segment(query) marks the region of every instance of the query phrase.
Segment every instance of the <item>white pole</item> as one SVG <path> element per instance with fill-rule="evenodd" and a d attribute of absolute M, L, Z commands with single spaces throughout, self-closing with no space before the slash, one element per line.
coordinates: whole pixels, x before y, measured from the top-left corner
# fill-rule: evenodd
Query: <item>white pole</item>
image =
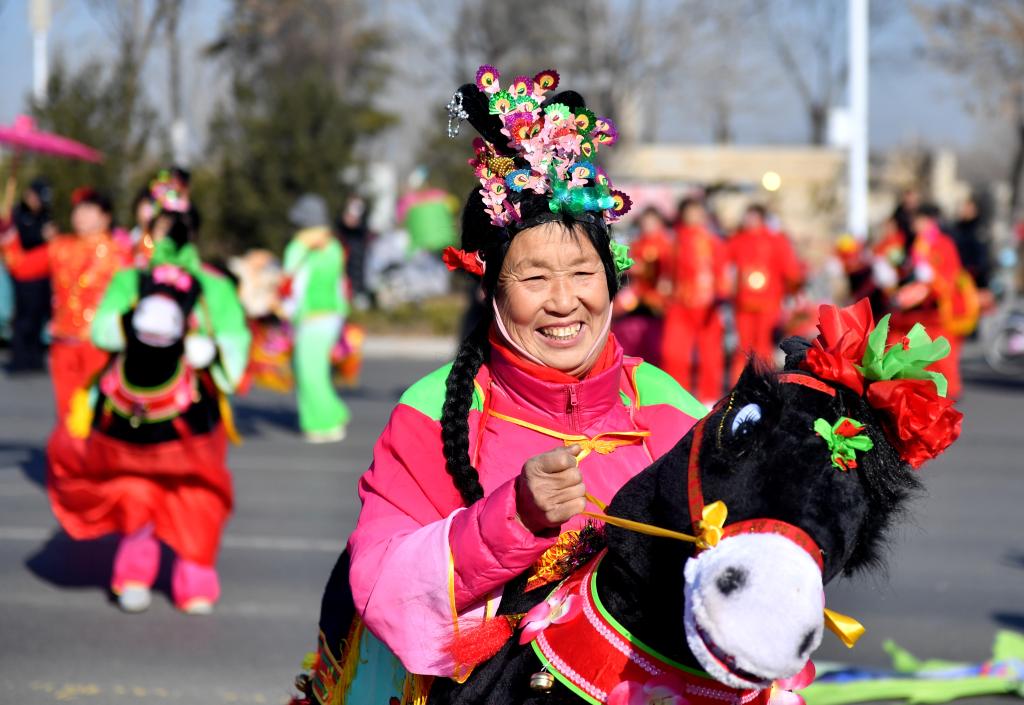
<path fill-rule="evenodd" d="M 868 232 L 868 22 L 869 0 L 848 0 L 849 22 L 849 96 L 851 128 L 848 170 L 849 185 L 847 227 L 850 234 L 859 239 L 866 239 Z"/>
<path fill-rule="evenodd" d="M 51 21 L 51 4 L 49 0 L 31 0 L 29 6 L 29 22 L 33 35 L 33 97 L 37 103 L 41 103 L 45 100 L 48 81 L 48 46 L 47 37 Z"/>

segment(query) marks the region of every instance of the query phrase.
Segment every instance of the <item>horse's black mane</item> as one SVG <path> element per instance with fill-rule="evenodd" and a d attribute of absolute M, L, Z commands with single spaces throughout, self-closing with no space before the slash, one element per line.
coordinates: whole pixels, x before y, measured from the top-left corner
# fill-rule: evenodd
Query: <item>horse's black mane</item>
<path fill-rule="evenodd" d="M 844 566 L 844 574 L 850 575 L 860 572 L 884 568 L 884 554 L 891 527 L 907 510 L 909 500 L 922 491 L 922 485 L 914 472 L 900 457 L 886 436 L 883 424 L 877 413 L 862 397 L 846 387 L 834 385 L 843 410 L 842 414 L 866 423 L 868 435 L 874 443 L 874 448 L 864 456 L 856 471 L 868 495 L 868 518 L 864 523 L 853 552 Z M 803 360 L 811 343 L 801 338 L 788 338 L 780 345 L 786 354 L 785 371 L 796 371 Z"/>

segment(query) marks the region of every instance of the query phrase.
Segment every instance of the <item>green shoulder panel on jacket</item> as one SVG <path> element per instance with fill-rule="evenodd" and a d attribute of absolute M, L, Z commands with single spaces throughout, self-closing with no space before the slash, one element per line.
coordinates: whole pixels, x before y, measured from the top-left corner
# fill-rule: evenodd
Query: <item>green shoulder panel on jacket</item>
<path fill-rule="evenodd" d="M 449 363 L 422 378 L 407 389 L 398 402 L 416 409 L 432 420 L 437 421 L 441 419 L 446 389 L 446 382 L 453 365 Z M 483 410 L 483 397 L 480 388 L 476 385 L 471 409 L 479 411 Z"/>
<path fill-rule="evenodd" d="M 138 271 L 134 269 L 124 269 L 114 274 L 96 311 L 91 327 L 91 338 L 94 346 L 109 352 L 119 352 L 125 345 L 121 316 L 135 306 L 137 298 L 138 282 Z"/>
<path fill-rule="evenodd" d="M 644 361 L 634 369 L 633 376 L 638 398 L 638 406 L 649 406 L 661 404 L 673 406 L 685 414 L 694 418 L 700 419 L 708 413 L 708 409 L 688 392 L 670 375 L 657 367 Z"/>

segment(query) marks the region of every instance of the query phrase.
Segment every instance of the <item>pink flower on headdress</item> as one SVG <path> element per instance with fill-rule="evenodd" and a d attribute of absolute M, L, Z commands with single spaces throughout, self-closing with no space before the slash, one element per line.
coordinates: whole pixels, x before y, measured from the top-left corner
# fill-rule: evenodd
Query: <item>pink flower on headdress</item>
<path fill-rule="evenodd" d="M 527 612 L 522 621 L 522 632 L 518 643 L 522 645 L 532 642 L 542 632 L 552 624 L 562 624 L 573 620 L 582 613 L 582 598 L 565 590 L 559 590 Z"/>
<path fill-rule="evenodd" d="M 635 681 L 622 681 L 608 694 L 607 705 L 688 705 L 689 701 L 685 695 L 685 684 L 676 676 L 672 674 L 662 674 L 642 683 Z"/>
<path fill-rule="evenodd" d="M 154 283 L 168 286 L 174 288 L 184 293 L 190 290 L 192 283 L 192 279 L 188 272 L 173 265 L 169 264 L 163 264 L 154 268 L 152 275 Z"/>
<path fill-rule="evenodd" d="M 579 156 L 581 145 L 583 140 L 582 136 L 574 132 L 568 132 L 555 139 L 555 146 L 564 152 L 575 156 Z"/>

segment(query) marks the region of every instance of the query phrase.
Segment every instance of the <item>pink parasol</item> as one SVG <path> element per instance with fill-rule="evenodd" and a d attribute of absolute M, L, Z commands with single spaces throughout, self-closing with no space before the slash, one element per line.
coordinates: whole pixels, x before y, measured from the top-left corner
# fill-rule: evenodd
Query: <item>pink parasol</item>
<path fill-rule="evenodd" d="M 93 162 L 100 162 L 103 158 L 102 153 L 79 142 L 51 133 L 37 130 L 31 116 L 19 115 L 10 126 L 0 126 L 0 144 L 11 147 L 20 152 L 25 151 Z"/>

